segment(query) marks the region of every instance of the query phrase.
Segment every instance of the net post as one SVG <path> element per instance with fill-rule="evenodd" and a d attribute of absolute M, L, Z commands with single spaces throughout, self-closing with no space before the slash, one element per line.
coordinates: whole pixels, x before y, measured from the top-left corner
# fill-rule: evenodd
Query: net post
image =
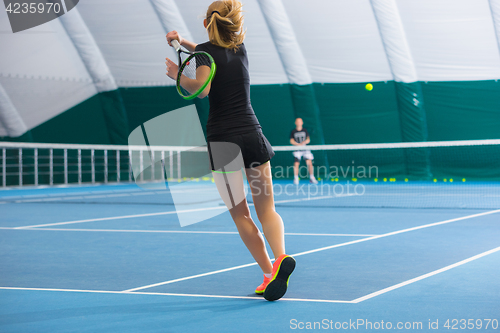
<path fill-rule="evenodd" d="M 19 148 L 19 157 L 18 155 L 19 160 L 18 164 L 19 172 L 19 186 L 23 186 L 23 178 L 22 180 L 23 170 L 22 153 L 22 148 Z"/>
<path fill-rule="evenodd" d="M 169 153 L 169 178 L 172 179 L 173 177 L 173 151 L 170 150 Z"/>
<path fill-rule="evenodd" d="M 106 148 L 104 151 L 104 183 L 108 183 L 108 151 Z"/>
<path fill-rule="evenodd" d="M 68 184 L 68 150 L 66 149 L 64 149 L 64 180 L 65 184 Z"/>
<path fill-rule="evenodd" d="M 181 178 L 181 151 L 177 151 L 177 173 L 178 179 L 180 182 Z"/>
<path fill-rule="evenodd" d="M 129 165 L 128 172 L 128 176 L 129 182 L 132 182 L 132 152 L 130 149 L 128 152 L 128 167 Z"/>
<path fill-rule="evenodd" d="M 155 179 L 155 154 L 154 150 L 151 150 L 151 180 L 154 181 Z"/>
<path fill-rule="evenodd" d="M 92 184 L 95 184 L 95 150 L 93 149 L 91 149 L 91 180 Z"/>
<path fill-rule="evenodd" d="M 54 182 L 53 175 L 53 148 L 50 148 L 49 151 L 49 185 L 53 185 L 53 180 Z"/>
<path fill-rule="evenodd" d="M 143 150 L 139 150 L 140 156 L 140 181 L 143 181 L 144 180 L 143 163 Z"/>
<path fill-rule="evenodd" d="M 117 183 L 121 182 L 120 181 L 120 150 L 117 150 L 116 153 L 116 165 L 117 179 Z"/>
<path fill-rule="evenodd" d="M 2 151 L 2 181 L 3 187 L 5 187 L 7 186 L 6 181 L 6 148 L 3 148 Z"/>
<path fill-rule="evenodd" d="M 82 154 L 81 149 L 78 149 L 78 163 L 77 161 L 78 167 L 78 183 L 81 184 L 82 182 Z"/>
<path fill-rule="evenodd" d="M 37 186 L 38 186 L 38 148 L 34 148 L 34 185 Z"/>
<path fill-rule="evenodd" d="M 161 180 L 165 180 L 165 166 L 164 162 L 165 158 L 165 151 L 161 151 L 162 170 L 161 171 Z"/>

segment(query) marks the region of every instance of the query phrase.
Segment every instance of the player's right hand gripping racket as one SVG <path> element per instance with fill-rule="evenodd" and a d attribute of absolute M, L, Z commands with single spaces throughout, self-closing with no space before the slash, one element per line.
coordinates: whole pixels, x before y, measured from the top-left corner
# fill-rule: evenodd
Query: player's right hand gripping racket
<path fill-rule="evenodd" d="M 172 40 L 171 43 L 177 52 L 178 53 L 179 69 L 176 81 L 177 90 L 181 97 L 187 100 L 195 99 L 207 86 L 211 82 L 215 75 L 216 69 L 216 65 L 211 55 L 205 52 L 192 52 L 184 51 L 177 40 Z M 198 81 L 197 78 L 197 71 L 200 66 L 207 66 L 210 70 L 203 71 L 203 73 L 198 73 Z"/>

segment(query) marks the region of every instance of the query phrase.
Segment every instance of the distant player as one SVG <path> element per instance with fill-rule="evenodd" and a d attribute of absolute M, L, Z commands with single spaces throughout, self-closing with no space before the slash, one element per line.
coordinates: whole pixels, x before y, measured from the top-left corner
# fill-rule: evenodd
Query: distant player
<path fill-rule="evenodd" d="M 318 183 L 314 175 L 314 171 L 312 163 L 314 157 L 310 150 L 301 150 L 297 151 L 293 151 L 293 155 L 295 159 L 294 166 L 294 184 L 299 184 L 299 167 L 302 157 L 306 162 L 308 169 L 310 179 L 310 183 L 314 184 Z M 296 128 L 291 132 L 290 139 L 290 144 L 298 146 L 306 145 L 310 142 L 310 138 L 309 134 L 305 128 L 303 128 L 303 121 L 301 118 L 297 118 L 295 121 Z"/>

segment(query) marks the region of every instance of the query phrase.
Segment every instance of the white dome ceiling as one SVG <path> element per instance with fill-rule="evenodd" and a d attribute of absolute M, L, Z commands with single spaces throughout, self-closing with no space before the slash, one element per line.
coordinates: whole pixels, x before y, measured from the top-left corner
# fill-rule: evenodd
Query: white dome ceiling
<path fill-rule="evenodd" d="M 421 81 L 443 81 L 494 80 L 500 78 L 500 0 L 298 0 L 243 0 L 247 32 L 246 43 L 249 54 L 252 84 L 286 84 L 371 82 L 393 80 L 406 82 Z M 176 58 L 172 49 L 166 44 L 165 35 L 168 30 L 175 30 L 199 43 L 208 40 L 202 22 L 210 0 L 81 0 L 75 8 L 60 18 L 34 28 L 13 34 L 5 10 L 0 12 L 0 136 L 14 136 L 24 128 L 30 129 L 102 91 L 123 87 L 170 86 L 175 83 L 165 76 L 164 57 Z"/>

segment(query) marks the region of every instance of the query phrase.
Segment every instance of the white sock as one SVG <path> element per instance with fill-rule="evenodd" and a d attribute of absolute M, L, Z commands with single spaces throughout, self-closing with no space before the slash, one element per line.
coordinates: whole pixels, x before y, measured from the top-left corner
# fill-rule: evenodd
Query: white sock
<path fill-rule="evenodd" d="M 295 178 L 293 179 L 298 179 L 299 178 L 298 175 L 293 177 Z"/>
<path fill-rule="evenodd" d="M 267 278 L 271 278 L 272 277 L 272 273 L 268 273 L 270 274 L 265 274 L 263 275 Z"/>
<path fill-rule="evenodd" d="M 310 179 L 315 179 L 314 175 L 312 173 L 310 176 Z"/>

